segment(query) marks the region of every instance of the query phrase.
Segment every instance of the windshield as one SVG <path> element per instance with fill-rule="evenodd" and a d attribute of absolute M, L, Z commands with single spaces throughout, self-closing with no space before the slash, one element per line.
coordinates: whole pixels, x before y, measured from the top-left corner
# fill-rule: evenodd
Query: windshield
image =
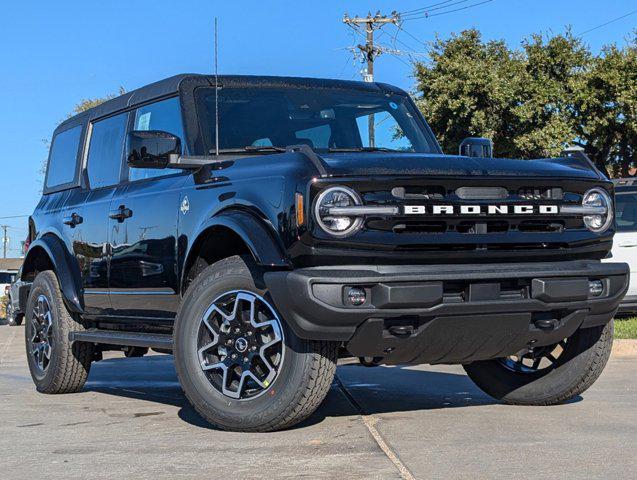
<path fill-rule="evenodd" d="M 305 144 L 319 152 L 366 151 L 386 150 L 402 152 L 434 153 L 436 148 L 419 121 L 410 100 L 401 95 L 352 89 L 324 88 L 270 87 L 247 88 L 223 88 L 219 90 L 218 100 L 219 122 L 219 151 L 249 150 L 276 151 L 273 147 L 284 147 L 291 145 Z M 214 153 L 215 141 L 215 98 L 214 89 L 205 88 L 197 91 L 198 111 L 210 153 Z"/>
<path fill-rule="evenodd" d="M 617 231 L 629 231 L 627 232 L 637 231 L 637 191 L 630 191 L 626 192 L 616 191 L 615 201 L 616 205 L 616 219 Z"/>

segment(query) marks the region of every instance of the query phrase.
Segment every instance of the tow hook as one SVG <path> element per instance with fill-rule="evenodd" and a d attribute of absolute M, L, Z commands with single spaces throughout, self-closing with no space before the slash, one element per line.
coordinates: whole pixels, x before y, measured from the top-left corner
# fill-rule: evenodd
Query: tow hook
<path fill-rule="evenodd" d="M 362 366 L 369 367 L 374 367 L 380 365 L 383 359 L 383 357 L 373 357 L 368 356 L 364 357 L 359 357 L 359 361 Z"/>
<path fill-rule="evenodd" d="M 388 329 L 390 334 L 396 337 L 405 338 L 410 337 L 413 333 L 413 326 L 393 326 Z"/>
<path fill-rule="evenodd" d="M 534 321 L 534 325 L 539 329 L 544 330 L 554 330 L 558 327 L 559 323 L 560 322 L 556 319 L 542 319 Z"/>

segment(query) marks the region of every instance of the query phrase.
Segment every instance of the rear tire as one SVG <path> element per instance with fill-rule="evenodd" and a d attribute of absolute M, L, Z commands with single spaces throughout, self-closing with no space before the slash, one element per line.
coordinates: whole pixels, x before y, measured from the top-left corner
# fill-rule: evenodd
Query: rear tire
<path fill-rule="evenodd" d="M 70 332 L 84 330 L 81 320 L 68 311 L 63 301 L 56 275 L 51 271 L 45 271 L 38 274 L 31 287 L 25 313 L 25 340 L 28 363 L 32 378 L 39 392 L 50 394 L 75 393 L 82 389 L 88 376 L 94 351 L 93 344 L 78 342 L 71 343 L 68 338 Z"/>
<path fill-rule="evenodd" d="M 330 389 L 336 369 L 337 344 L 333 342 L 303 340 L 295 335 L 275 310 L 267 291 L 262 285 L 258 269 L 249 267 L 250 259 L 234 256 L 215 263 L 202 271 L 188 288 L 177 316 L 174 337 L 174 348 L 176 371 L 187 398 L 200 415 L 216 428 L 225 430 L 261 432 L 283 429 L 302 421 L 315 411 Z M 240 375 L 241 379 L 227 384 L 226 375 Z M 267 363 L 271 369 L 263 367 L 261 351 L 266 352 Z M 246 363 L 242 357 L 254 349 L 253 356 Z M 256 342 L 258 338 L 267 338 L 258 349 Z M 259 377 L 263 371 L 270 374 L 267 379 Z M 258 331 L 254 324 L 265 325 Z M 238 361 L 229 359 L 238 354 Z M 220 367 L 224 361 L 229 367 Z M 244 376 L 253 373 L 256 378 Z M 247 334 L 242 333 L 245 326 Z"/>
<path fill-rule="evenodd" d="M 508 404 L 545 406 L 567 402 L 585 391 L 597 380 L 604 368 L 611 353 L 613 337 L 613 320 L 604 326 L 580 329 L 565 341 L 563 351 L 551 366 L 536 370 L 524 367 L 517 369 L 508 367 L 505 359 L 500 359 L 476 362 L 464 366 L 466 372 L 479 388 L 489 395 Z"/>

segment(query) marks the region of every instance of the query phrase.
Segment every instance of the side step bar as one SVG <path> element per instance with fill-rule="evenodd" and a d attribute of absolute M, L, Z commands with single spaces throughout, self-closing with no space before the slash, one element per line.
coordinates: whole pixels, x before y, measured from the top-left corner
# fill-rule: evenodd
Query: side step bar
<path fill-rule="evenodd" d="M 83 331 L 69 333 L 69 340 L 72 342 L 76 341 L 103 344 L 122 346 L 129 346 L 155 348 L 172 350 L 173 346 L 173 340 L 172 335 L 166 334 L 135 332 L 127 332 L 97 329 L 90 329 Z"/>

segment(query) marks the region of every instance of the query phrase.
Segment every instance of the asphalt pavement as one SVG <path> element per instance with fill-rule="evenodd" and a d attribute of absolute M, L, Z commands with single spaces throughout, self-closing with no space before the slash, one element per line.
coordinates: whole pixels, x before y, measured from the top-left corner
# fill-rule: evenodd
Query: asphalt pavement
<path fill-rule="evenodd" d="M 296 478 L 323 479 L 491 479 L 495 478 L 572 479 L 620 479 L 637 477 L 637 357 L 612 358 L 601 378 L 591 389 L 569 404 L 552 407 L 517 407 L 498 404 L 477 389 L 458 366 L 383 367 L 339 366 L 336 381 L 321 408 L 307 421 L 288 431 L 264 434 L 227 433 L 210 429 L 187 404 L 177 381 L 171 355 L 152 355 L 139 359 L 125 359 L 121 353 L 111 353 L 104 361 L 94 364 L 85 390 L 78 394 L 54 396 L 37 394 L 30 379 L 24 353 L 23 327 L 0 326 L 0 479 L 80 479 L 205 478 L 209 479 Z"/>

